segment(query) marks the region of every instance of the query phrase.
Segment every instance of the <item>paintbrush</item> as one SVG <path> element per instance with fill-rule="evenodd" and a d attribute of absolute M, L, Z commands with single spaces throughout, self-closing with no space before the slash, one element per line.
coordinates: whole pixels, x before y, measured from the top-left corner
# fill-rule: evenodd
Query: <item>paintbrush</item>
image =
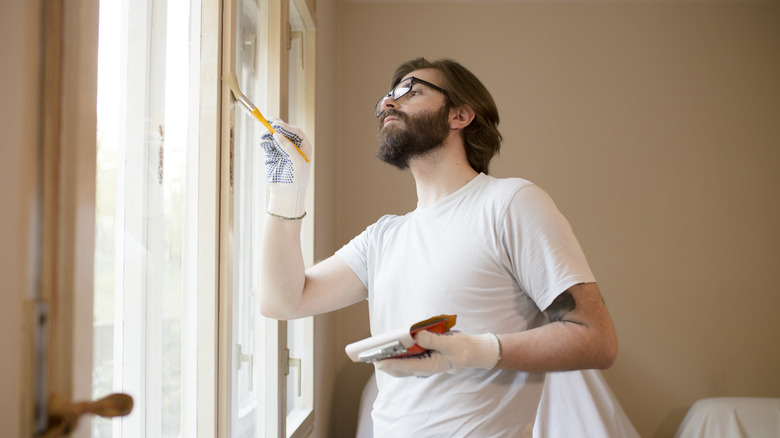
<path fill-rule="evenodd" d="M 241 92 L 236 75 L 235 73 L 230 73 L 222 78 L 223 82 L 229 87 L 235 99 L 243 106 L 273 134 L 277 132 L 268 121 L 263 116 L 254 104 Z M 307 162 L 309 162 L 308 158 L 298 147 L 295 143 L 291 142 L 296 149 Z"/>

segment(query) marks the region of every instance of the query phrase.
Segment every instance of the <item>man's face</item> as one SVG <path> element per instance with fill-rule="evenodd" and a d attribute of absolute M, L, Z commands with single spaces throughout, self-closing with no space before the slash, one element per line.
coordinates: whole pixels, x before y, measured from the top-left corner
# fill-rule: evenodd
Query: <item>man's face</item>
<path fill-rule="evenodd" d="M 439 147 L 449 134 L 450 130 L 448 119 L 450 110 L 445 97 L 442 93 L 422 84 L 414 84 L 411 92 L 395 101 L 389 98 L 385 99 L 384 112 L 379 119 L 379 145 L 377 154 L 378 158 L 400 169 L 407 169 L 410 159 L 422 155 Z M 438 71 L 426 69 L 412 72 L 407 77 L 414 76 L 435 84 L 440 82 Z"/>
<path fill-rule="evenodd" d="M 448 105 L 442 105 L 439 110 L 431 110 L 413 115 L 407 115 L 398 110 L 388 109 L 380 119 L 379 145 L 377 155 L 379 159 L 402 170 L 408 168 L 411 159 L 422 155 L 440 147 L 448 135 L 450 130 L 448 121 L 449 109 Z M 397 121 L 382 126 L 384 117 L 396 117 Z"/>

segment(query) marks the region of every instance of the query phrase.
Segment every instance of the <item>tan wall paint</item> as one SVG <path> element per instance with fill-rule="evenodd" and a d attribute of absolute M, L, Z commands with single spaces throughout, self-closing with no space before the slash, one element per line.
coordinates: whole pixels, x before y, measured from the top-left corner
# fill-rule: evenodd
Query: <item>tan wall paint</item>
<path fill-rule="evenodd" d="M 0 276 L 3 280 L 0 292 L 0 351 L 4 352 L 0 364 L 0 436 L 29 436 L 32 432 L 32 373 L 30 369 L 32 350 L 30 346 L 32 312 L 30 302 L 36 291 L 35 279 L 37 255 L 33 250 L 37 239 L 34 223 L 38 202 L 36 180 L 38 165 L 40 93 L 38 89 L 40 77 L 40 2 L 4 2 L 0 22 L 0 57 L 3 61 L 0 71 L 0 130 L 3 134 L 0 165 L 0 201 L 4 211 L 0 218 Z"/>
<path fill-rule="evenodd" d="M 342 2 L 339 6 L 337 101 L 326 104 L 338 112 L 336 247 L 342 245 L 384 213 L 403 213 L 416 207 L 413 178 L 375 160 L 375 122 L 370 108 L 385 90 L 395 65 L 415 56 L 452 57 L 470 67 L 491 89 L 501 111 L 504 150 L 491 169 L 496 176 L 520 176 L 531 180 L 547 190 L 573 225 L 600 284 L 620 335 L 620 353 L 615 366 L 604 375 L 642 436 L 671 436 L 694 400 L 711 396 L 780 396 L 779 318 L 773 316 L 780 303 L 780 295 L 774 291 L 774 275 L 780 263 L 778 220 L 780 201 L 780 4 L 774 3 L 567 2 L 410 4 Z M 336 385 L 344 390 L 335 409 L 338 437 L 353 434 L 358 393 L 370 371 L 338 355 Z M 336 325 L 337 348 L 368 333 L 366 305 L 340 311 Z"/>
<path fill-rule="evenodd" d="M 336 220 L 336 115 L 332 108 L 332 102 L 338 97 L 334 85 L 336 81 L 336 65 L 334 61 L 337 52 L 336 37 L 337 9 L 336 0 L 319 0 L 316 5 L 317 44 L 316 109 L 316 119 L 317 129 L 313 144 L 315 151 L 315 216 L 315 242 L 314 246 L 315 260 L 322 260 L 335 252 Z M 336 388 L 334 378 L 336 371 L 336 359 L 339 355 L 339 348 L 335 345 L 336 333 L 336 313 L 316 316 L 314 328 L 315 334 L 315 419 L 313 437 L 336 436 L 329 432 L 336 423 L 333 411 L 335 406 L 334 395 Z M 314 0 L 307 0 L 313 12 Z"/>
<path fill-rule="evenodd" d="M 780 381 L 773 376 L 780 360 L 776 339 L 780 322 L 772 316 L 780 298 L 771 289 L 770 276 L 780 260 L 775 219 L 780 211 L 776 189 L 780 180 L 780 108 L 780 6 L 771 4 L 553 3 L 462 5 L 414 5 L 414 12 L 392 22 L 399 5 L 366 5 L 317 1 L 318 27 L 317 238 L 315 251 L 318 259 L 324 258 L 384 213 L 402 213 L 415 207 L 414 187 L 410 176 L 375 161 L 375 130 L 370 108 L 386 86 L 395 65 L 413 56 L 452 57 L 471 67 L 493 91 L 502 113 L 505 147 L 492 172 L 498 176 L 518 175 L 533 180 L 549 191 L 572 223 L 598 277 L 620 333 L 621 349 L 617 363 L 605 376 L 643 436 L 670 436 L 694 399 L 716 395 L 780 395 Z M 9 180 L 1 200 L 11 207 L 1 222 L 9 263 L 2 263 L 8 288 L 3 294 L 4 351 L 19 349 L 19 308 L 28 283 L 29 196 L 12 188 L 30 187 L 33 106 L 35 61 L 24 54 L 24 47 L 11 45 L 2 76 L 11 96 L 4 107 L 3 178 Z M 354 433 L 358 399 L 370 369 L 349 363 L 342 351 L 344 344 L 367 334 L 366 303 L 317 319 L 318 352 L 317 417 L 314 436 L 349 436 Z M 3 365 L 3 424 L 15 431 L 19 423 L 19 363 L 5 361 Z M 38 34 L 27 7 L 3 16 L 20 25 L 1 27 L 28 40 Z M 18 75 L 29 78 L 16 87 Z"/>

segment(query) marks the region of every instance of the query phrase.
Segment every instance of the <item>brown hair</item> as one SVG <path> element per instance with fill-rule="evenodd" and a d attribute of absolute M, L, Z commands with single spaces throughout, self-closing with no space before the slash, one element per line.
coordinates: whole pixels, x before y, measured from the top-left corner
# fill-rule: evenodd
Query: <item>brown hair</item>
<path fill-rule="evenodd" d="M 457 62 L 447 59 L 436 60 L 432 62 L 420 57 L 401 64 L 396 70 L 392 78 L 391 89 L 396 85 L 407 75 L 413 71 L 423 69 L 434 69 L 440 72 L 444 83 L 438 85 L 446 90 L 449 106 L 456 108 L 465 104 L 471 107 L 475 113 L 475 118 L 462 132 L 463 140 L 469 163 L 476 171 L 488 174 L 489 165 L 491 160 L 499 151 L 502 139 L 497 127 L 499 123 L 499 116 L 497 107 L 489 91 L 473 73 Z"/>

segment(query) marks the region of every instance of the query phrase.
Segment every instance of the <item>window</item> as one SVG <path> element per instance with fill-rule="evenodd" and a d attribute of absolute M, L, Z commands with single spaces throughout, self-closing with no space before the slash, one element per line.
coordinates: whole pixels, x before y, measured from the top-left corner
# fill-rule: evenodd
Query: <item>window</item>
<path fill-rule="evenodd" d="M 235 105 L 222 117 L 230 123 L 223 131 L 233 133 L 225 140 L 233 143 L 229 153 L 222 158 L 233 165 L 223 178 L 224 186 L 231 187 L 223 211 L 232 227 L 222 230 L 223 253 L 230 261 L 223 272 L 228 280 L 222 290 L 222 302 L 231 303 L 221 338 L 232 351 L 224 351 L 227 374 L 220 388 L 231 389 L 223 398 L 231 415 L 225 434 L 232 437 L 268 437 L 303 436 L 312 425 L 313 389 L 313 318 L 287 322 L 264 319 L 258 312 L 257 293 L 258 282 L 256 265 L 263 221 L 265 216 L 264 155 L 259 146 L 264 127 L 240 107 Z M 235 71 L 242 91 L 267 116 L 279 117 L 302 128 L 313 141 L 313 43 L 306 38 L 313 38 L 313 23 L 303 2 L 236 0 L 234 27 L 225 33 L 235 39 L 234 52 L 227 48 L 226 71 Z M 312 223 L 314 216 L 313 203 L 309 197 L 302 241 L 305 260 L 311 265 L 313 259 Z"/>
<path fill-rule="evenodd" d="M 193 436 L 197 427 L 198 377 L 198 348 L 208 336 L 209 322 L 198 314 L 198 305 L 208 307 L 208 284 L 198 270 L 213 270 L 215 261 L 199 255 L 208 253 L 209 242 L 215 239 L 216 230 L 201 220 L 204 207 L 217 204 L 202 190 L 200 160 L 207 146 L 200 141 L 200 5 L 199 1 L 100 1 L 97 113 L 98 117 L 93 328 L 93 394 L 95 398 L 120 390 L 134 396 L 135 408 L 129 417 L 112 421 L 99 418 L 93 419 L 92 437 Z"/>
<path fill-rule="evenodd" d="M 291 1 L 289 5 L 290 36 L 288 43 L 289 112 L 288 116 L 291 124 L 300 126 L 313 142 L 314 126 L 314 50 L 315 44 L 314 21 L 304 1 L 295 2 Z M 310 423 L 313 404 L 313 318 L 309 317 L 288 322 L 287 348 L 291 357 L 289 364 L 296 365 L 295 375 L 291 370 L 288 374 L 287 386 L 286 423 L 288 436 L 293 436 L 293 432 L 303 434 Z M 314 263 L 313 232 L 313 215 L 304 224 L 302 240 L 304 260 L 308 267 Z M 312 177 L 308 188 L 307 211 L 314 212 Z"/>
<path fill-rule="evenodd" d="M 93 398 L 119 391 L 128 393 L 136 399 L 132 415 L 118 420 L 92 419 L 92 437 L 158 437 L 181 436 L 269 437 L 304 436 L 313 421 L 313 325 L 311 317 L 287 323 L 263 318 L 258 312 L 256 258 L 265 213 L 264 162 L 259 140 L 264 128 L 233 103 L 228 89 L 214 82 L 221 72 L 236 71 L 242 91 L 268 116 L 278 116 L 300 127 L 314 140 L 314 21 L 304 1 L 226 0 L 100 0 L 96 204 L 93 331 Z M 312 264 L 313 192 L 310 188 L 302 242 L 306 262 Z"/>

